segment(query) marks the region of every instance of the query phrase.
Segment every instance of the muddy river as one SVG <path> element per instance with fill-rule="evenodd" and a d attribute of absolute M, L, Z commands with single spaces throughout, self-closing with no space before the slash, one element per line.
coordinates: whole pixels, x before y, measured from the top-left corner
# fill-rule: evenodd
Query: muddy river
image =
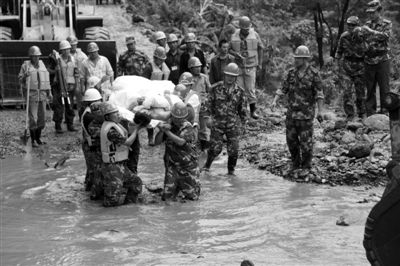
<path fill-rule="evenodd" d="M 201 199 L 196 202 L 175 202 L 167 204 L 156 200 L 148 200 L 144 203 L 113 208 L 103 208 L 100 202 L 92 202 L 83 189 L 85 166 L 81 155 L 73 155 L 63 166 L 53 169 L 54 162 L 63 155 L 54 153 L 40 158 L 35 154 L 28 152 L 24 158 L 1 160 L 1 230 L 0 265 L 11 265 L 239 265 L 243 259 L 249 259 L 257 265 L 368 265 L 362 243 L 365 219 L 374 202 L 356 203 L 374 192 L 380 196 L 383 189 L 367 190 L 363 188 L 319 186 L 308 184 L 293 183 L 256 169 L 244 162 L 239 162 L 236 177 L 226 177 L 226 156 L 221 156 L 213 165 L 211 172 L 201 177 L 202 187 Z M 162 180 L 162 150 L 158 148 L 144 148 L 139 167 L 140 175 L 145 183 L 155 180 Z M 349 226 L 336 226 L 336 220 L 341 216 L 345 216 Z M 152 196 L 146 191 L 144 198 Z"/>

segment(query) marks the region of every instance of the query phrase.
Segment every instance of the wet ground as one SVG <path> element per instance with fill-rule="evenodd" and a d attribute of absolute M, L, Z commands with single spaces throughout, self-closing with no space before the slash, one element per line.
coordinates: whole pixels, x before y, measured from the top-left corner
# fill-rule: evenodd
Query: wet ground
<path fill-rule="evenodd" d="M 239 265 L 243 259 L 250 259 L 257 265 L 368 265 L 362 243 L 365 219 L 374 202 L 371 198 L 371 192 L 381 196 L 382 189 L 366 190 L 362 187 L 338 187 L 293 183 L 259 170 L 243 162 L 239 163 L 236 177 L 225 176 L 226 157 L 222 156 L 213 166 L 210 173 L 201 177 L 202 187 L 201 199 L 196 202 L 174 202 L 169 204 L 155 200 L 147 191 L 144 196 L 148 203 L 129 205 L 116 208 L 103 208 L 99 202 L 90 201 L 83 189 L 85 167 L 81 153 L 71 153 L 69 159 L 56 169 L 52 166 L 66 154 L 52 149 L 43 148 L 38 158 L 38 151 L 28 151 L 23 158 L 8 158 L 1 161 L 1 244 L 0 251 L 1 265 Z M 162 181 L 162 148 L 149 148 L 144 145 L 139 170 L 141 178 L 147 183 L 155 180 Z M 336 220 L 343 215 L 350 226 L 336 226 Z M 357 203 L 367 198 L 366 203 Z"/>

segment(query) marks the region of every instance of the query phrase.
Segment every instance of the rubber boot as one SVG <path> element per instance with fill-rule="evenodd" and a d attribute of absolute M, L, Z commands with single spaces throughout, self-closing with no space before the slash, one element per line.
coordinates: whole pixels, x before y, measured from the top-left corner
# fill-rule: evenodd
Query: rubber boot
<path fill-rule="evenodd" d="M 72 132 L 76 132 L 78 130 L 75 128 L 74 127 L 72 124 L 68 124 L 67 127 L 68 131 Z"/>
<path fill-rule="evenodd" d="M 61 123 L 55 123 L 55 129 L 57 134 L 62 134 L 63 132 L 61 125 Z"/>
<path fill-rule="evenodd" d="M 36 139 L 36 131 L 34 130 L 30 130 L 31 141 L 32 147 L 37 147 L 39 146 L 35 143 Z"/>
<path fill-rule="evenodd" d="M 249 105 L 251 106 L 250 107 L 251 117 L 254 119 L 258 119 L 259 117 L 257 113 L 256 112 L 256 105 L 257 104 L 253 103 Z"/>
<path fill-rule="evenodd" d="M 35 138 L 36 136 L 36 142 L 40 145 L 46 144 L 46 142 L 42 141 L 41 141 L 40 137 L 41 139 L 41 135 L 42 129 L 38 129 L 40 128 L 36 129 L 36 133 Z"/>
<path fill-rule="evenodd" d="M 236 175 L 234 174 L 236 163 L 237 165 L 237 157 L 229 156 L 228 157 L 228 175 Z"/>

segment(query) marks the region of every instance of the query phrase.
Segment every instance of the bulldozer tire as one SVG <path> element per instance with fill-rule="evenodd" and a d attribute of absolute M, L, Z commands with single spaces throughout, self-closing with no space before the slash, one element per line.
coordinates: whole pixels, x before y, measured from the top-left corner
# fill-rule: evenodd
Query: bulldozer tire
<path fill-rule="evenodd" d="M 12 40 L 13 38 L 12 29 L 8 27 L 6 27 L 0 26 L 0 40 Z"/>
<path fill-rule="evenodd" d="M 90 27 L 85 29 L 84 39 L 87 40 L 111 40 L 109 31 L 105 28 L 96 26 L 97 27 Z"/>

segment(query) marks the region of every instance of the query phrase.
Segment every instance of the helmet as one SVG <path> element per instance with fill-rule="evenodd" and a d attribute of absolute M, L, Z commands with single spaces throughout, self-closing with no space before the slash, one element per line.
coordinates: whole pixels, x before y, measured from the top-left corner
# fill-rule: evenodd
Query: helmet
<path fill-rule="evenodd" d="M 186 72 L 182 73 L 179 79 L 179 83 L 180 83 L 186 86 L 189 85 L 190 85 L 194 84 L 193 79 L 193 75 L 189 72 Z"/>
<path fill-rule="evenodd" d="M 31 46 L 28 51 L 29 56 L 38 56 L 42 55 L 42 54 L 39 47 L 37 46 Z"/>
<path fill-rule="evenodd" d="M 367 4 L 368 8 L 366 11 L 367 12 L 375 12 L 377 9 L 378 11 L 382 9 L 382 8 L 381 4 L 379 0 L 373 0 L 371 1 Z"/>
<path fill-rule="evenodd" d="M 174 34 L 172 33 L 168 35 L 168 39 L 167 42 L 173 42 L 178 41 L 178 37 Z"/>
<path fill-rule="evenodd" d="M 239 76 L 239 68 L 237 64 L 235 63 L 229 63 L 224 69 L 224 74 L 226 75 L 235 76 Z"/>
<path fill-rule="evenodd" d="M 110 103 L 106 103 L 101 107 L 103 108 L 102 111 L 103 115 L 105 115 L 117 112 L 119 111 L 118 107 L 115 105 Z"/>
<path fill-rule="evenodd" d="M 86 90 L 84 95 L 82 99 L 84 101 L 88 102 L 101 100 L 102 98 L 102 97 L 98 90 L 93 88 L 90 88 Z"/>
<path fill-rule="evenodd" d="M 195 57 L 191 57 L 188 61 L 188 67 L 189 69 L 194 67 L 198 67 L 202 66 L 202 64 L 199 58 Z"/>
<path fill-rule="evenodd" d="M 162 47 L 160 46 L 156 48 L 154 52 L 154 55 L 153 56 L 160 59 L 165 60 L 167 58 L 166 54 L 166 50 Z"/>
<path fill-rule="evenodd" d="M 67 39 L 67 40 L 71 45 L 75 45 L 78 44 L 78 39 L 74 36 L 69 36 Z"/>
<path fill-rule="evenodd" d="M 136 43 L 135 42 L 135 37 L 133 36 L 130 36 L 126 37 L 125 41 L 126 39 L 126 44 Z"/>
<path fill-rule="evenodd" d="M 186 86 L 184 84 L 180 83 L 176 85 L 174 89 L 174 91 L 179 92 L 186 90 Z"/>
<path fill-rule="evenodd" d="M 87 52 L 89 53 L 99 51 L 98 45 L 94 42 L 90 42 L 87 47 Z"/>
<path fill-rule="evenodd" d="M 356 16 L 351 16 L 347 19 L 346 23 L 351 25 L 355 25 L 355 26 L 359 25 L 360 22 L 358 17 Z"/>
<path fill-rule="evenodd" d="M 249 29 L 251 25 L 251 19 L 250 21 L 249 17 L 245 16 L 242 16 L 239 20 L 239 27 L 242 29 Z"/>
<path fill-rule="evenodd" d="M 71 44 L 66 40 L 64 40 L 60 42 L 59 44 L 59 48 L 60 52 L 62 50 L 69 49 L 71 48 Z"/>
<path fill-rule="evenodd" d="M 90 76 L 92 77 L 89 77 L 87 81 L 88 85 L 89 88 L 93 88 L 99 83 L 101 79 L 95 76 Z"/>
<path fill-rule="evenodd" d="M 161 31 L 156 31 L 158 32 L 155 32 L 154 36 L 154 40 L 157 41 L 162 39 L 166 39 L 166 37 L 165 33 Z"/>
<path fill-rule="evenodd" d="M 310 52 L 307 46 L 303 45 L 301 45 L 296 48 L 294 57 L 297 58 L 307 58 L 311 57 Z"/>
<path fill-rule="evenodd" d="M 99 116 L 103 116 L 102 110 L 105 103 L 103 102 L 95 102 L 91 104 L 90 105 L 90 109 L 93 115 L 94 114 Z"/>
<path fill-rule="evenodd" d="M 186 118 L 188 115 L 188 110 L 186 104 L 185 104 L 182 102 L 178 102 L 174 104 L 171 110 L 171 116 L 175 118 Z"/>
<path fill-rule="evenodd" d="M 193 33 L 192 32 L 188 33 L 185 37 L 185 42 L 188 43 L 192 42 L 196 42 L 196 35 Z"/>

